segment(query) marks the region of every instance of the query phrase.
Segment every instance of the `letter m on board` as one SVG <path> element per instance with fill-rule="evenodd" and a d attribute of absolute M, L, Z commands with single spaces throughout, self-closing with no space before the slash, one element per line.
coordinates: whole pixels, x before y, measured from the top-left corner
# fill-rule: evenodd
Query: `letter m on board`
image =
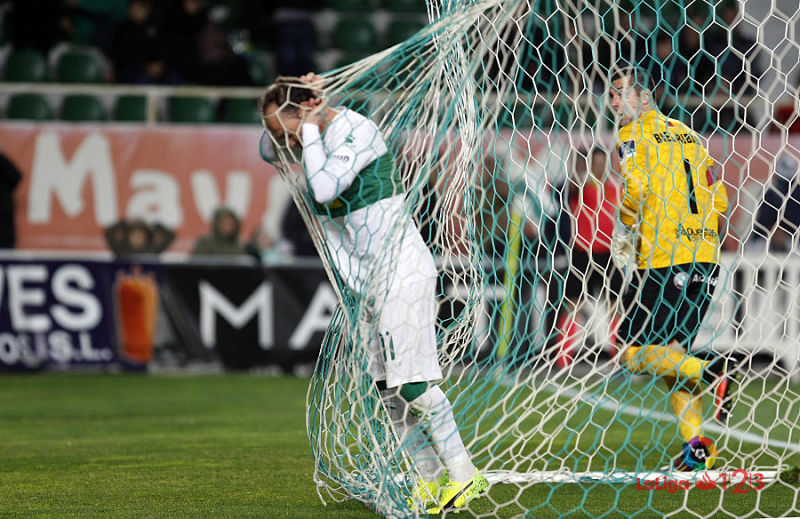
<path fill-rule="evenodd" d="M 259 346 L 266 351 L 274 345 L 272 286 L 264 281 L 241 305 L 237 306 L 232 303 L 208 281 L 201 280 L 199 284 L 200 306 L 200 333 L 203 344 L 210 349 L 216 346 L 217 316 L 221 317 L 234 328 L 241 329 L 256 316 L 258 320 Z"/>

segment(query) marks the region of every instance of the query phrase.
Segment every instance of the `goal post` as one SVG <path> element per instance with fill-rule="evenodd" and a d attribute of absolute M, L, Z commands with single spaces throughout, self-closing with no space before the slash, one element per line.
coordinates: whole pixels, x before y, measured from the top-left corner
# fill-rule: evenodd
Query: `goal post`
<path fill-rule="evenodd" d="M 381 266 L 358 264 L 340 235 L 346 222 L 320 210 L 304 168 L 303 149 L 274 138 L 277 165 L 304 216 L 339 297 L 308 392 L 307 421 L 320 497 L 328 504 L 355 498 L 385 517 L 426 516 L 414 483 L 421 477 L 420 455 L 432 442 L 421 429 L 405 435 L 394 426 L 373 371 L 375 337 L 383 317 L 375 302 L 403 269 L 400 242 L 417 229 L 436 263 L 435 332 L 442 388 L 449 399 L 459 431 L 476 467 L 490 479 L 489 492 L 467 506 L 466 517 L 556 517 L 576 512 L 585 515 L 787 516 L 799 514 L 797 468 L 800 464 L 800 273 L 794 199 L 800 165 L 800 139 L 771 117 L 778 99 L 764 78 L 787 82 L 786 55 L 800 50 L 788 36 L 773 44 L 779 55 L 759 43 L 787 18 L 775 6 L 759 17 L 768 1 L 700 1 L 688 6 L 676 1 L 570 0 L 428 0 L 429 24 L 406 42 L 327 74 L 314 87 L 333 106 L 345 106 L 374 122 L 396 167 L 395 193 L 403 192 L 402 215 L 413 219 L 414 229 L 399 224 L 381 237 Z M 716 164 L 706 180 L 676 168 L 669 180 L 676 186 L 697 181 L 707 191 L 720 179 L 729 202 L 720 236 L 719 277 L 688 356 L 668 372 L 663 366 L 672 353 L 661 344 L 641 369 L 632 369 L 619 326 L 627 311 L 623 303 L 637 268 L 632 263 L 614 281 L 611 262 L 600 264 L 595 258 L 608 253 L 610 237 L 584 227 L 614 221 L 625 193 L 618 129 L 609 99 L 610 73 L 623 65 L 636 65 L 654 77 L 654 108 L 696 136 Z M 715 389 L 684 365 L 733 355 L 741 359 L 737 397 L 726 426 L 714 420 Z M 708 470 L 682 471 L 672 463 L 701 443 L 717 462 Z M 366 222 L 383 218 L 363 190 L 343 202 L 363 211 Z M 700 430 L 696 442 L 681 437 L 687 424 Z M 593 159 L 606 168 L 597 178 Z M 606 183 L 621 189 L 615 199 Z"/>

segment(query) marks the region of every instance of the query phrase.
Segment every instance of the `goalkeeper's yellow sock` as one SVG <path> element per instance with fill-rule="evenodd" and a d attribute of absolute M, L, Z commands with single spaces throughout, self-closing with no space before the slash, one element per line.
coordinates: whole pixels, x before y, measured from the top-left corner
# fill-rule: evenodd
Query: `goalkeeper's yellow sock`
<path fill-rule="evenodd" d="M 671 376 L 696 383 L 700 381 L 706 362 L 686 354 L 676 349 L 660 345 L 650 345 L 646 346 L 629 346 L 622 356 L 622 365 L 634 373 L 647 373 L 654 376 Z"/>
<path fill-rule="evenodd" d="M 689 391 L 685 389 L 673 389 L 670 393 L 670 401 L 674 413 L 679 421 L 679 432 L 684 441 L 687 442 L 693 437 L 701 435 L 702 420 L 702 403 L 700 395 L 695 396 Z"/>

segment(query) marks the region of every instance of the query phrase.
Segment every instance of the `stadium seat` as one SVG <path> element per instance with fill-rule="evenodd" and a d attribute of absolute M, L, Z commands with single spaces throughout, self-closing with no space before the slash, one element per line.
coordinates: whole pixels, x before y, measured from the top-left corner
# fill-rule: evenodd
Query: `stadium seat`
<path fill-rule="evenodd" d="M 7 106 L 6 114 L 6 118 L 18 120 L 35 120 L 39 121 L 50 120 L 53 118 L 53 112 L 48 102 L 44 96 L 37 94 L 27 93 L 16 94 L 11 97 Z"/>
<path fill-rule="evenodd" d="M 383 6 L 387 9 L 394 12 L 418 12 L 423 13 L 427 11 L 426 5 L 424 0 L 382 0 Z"/>
<path fill-rule="evenodd" d="M 11 82 L 41 82 L 47 80 L 47 65 L 46 60 L 42 54 L 35 50 L 31 49 L 20 49 L 11 52 L 5 64 L 4 73 L 5 80 Z"/>
<path fill-rule="evenodd" d="M 199 124 L 215 122 L 215 108 L 214 103 L 211 99 L 204 97 L 172 97 L 169 103 L 169 118 L 170 122 Z"/>
<path fill-rule="evenodd" d="M 73 49 L 63 53 L 58 60 L 57 67 L 57 78 L 59 82 L 76 83 L 99 83 L 104 81 L 103 67 L 96 57 L 89 52 L 80 50 Z"/>
<path fill-rule="evenodd" d="M 107 117 L 106 110 L 100 100 L 96 96 L 77 94 L 65 96 L 61 106 L 60 117 L 62 120 L 74 122 L 90 122 L 105 121 Z"/>
<path fill-rule="evenodd" d="M 389 25 L 387 29 L 386 42 L 388 47 L 398 44 L 410 38 L 425 26 L 421 23 L 412 21 L 398 20 L 393 20 Z"/>
<path fill-rule="evenodd" d="M 254 98 L 230 98 L 222 100 L 221 111 L 221 117 L 220 122 L 240 124 L 261 124 L 261 119 L 258 110 L 258 100 Z"/>
<path fill-rule="evenodd" d="M 350 52 L 371 53 L 375 51 L 377 41 L 375 29 L 369 20 L 351 17 L 339 19 L 334 29 L 333 36 L 333 42 L 334 46 L 343 51 Z"/>
<path fill-rule="evenodd" d="M 369 12 L 375 8 L 369 0 L 328 0 L 328 5 L 336 11 L 346 11 Z"/>
<path fill-rule="evenodd" d="M 117 98 L 114 110 L 114 117 L 116 121 L 133 122 L 143 122 L 147 120 L 147 101 L 145 96 L 139 95 L 122 95 Z"/>

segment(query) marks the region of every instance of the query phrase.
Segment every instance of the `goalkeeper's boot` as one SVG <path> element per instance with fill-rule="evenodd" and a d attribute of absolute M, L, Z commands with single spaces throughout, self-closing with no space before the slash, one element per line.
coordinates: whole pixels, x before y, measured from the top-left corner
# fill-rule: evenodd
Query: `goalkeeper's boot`
<path fill-rule="evenodd" d="M 479 471 L 470 480 L 463 482 L 451 481 L 446 485 L 441 488 L 441 493 L 438 506 L 426 510 L 430 514 L 438 514 L 444 511 L 457 511 L 464 508 L 471 501 L 478 497 L 488 489 L 488 481 Z"/>
<path fill-rule="evenodd" d="M 713 359 L 707 364 L 703 374 L 703 380 L 710 385 L 716 384 L 714 390 L 714 418 L 723 425 L 727 425 L 730 412 L 736 400 L 737 396 L 738 382 L 740 375 L 737 371 L 739 359 L 732 357 L 726 357 L 718 356 Z"/>
<path fill-rule="evenodd" d="M 426 510 L 437 505 L 440 497 L 441 489 L 449 483 L 449 480 L 446 469 L 437 481 L 426 481 L 420 478 L 416 481 L 414 488 L 414 496 L 407 500 L 408 505 L 411 510 L 416 510 L 421 503 L 421 509 Z"/>

